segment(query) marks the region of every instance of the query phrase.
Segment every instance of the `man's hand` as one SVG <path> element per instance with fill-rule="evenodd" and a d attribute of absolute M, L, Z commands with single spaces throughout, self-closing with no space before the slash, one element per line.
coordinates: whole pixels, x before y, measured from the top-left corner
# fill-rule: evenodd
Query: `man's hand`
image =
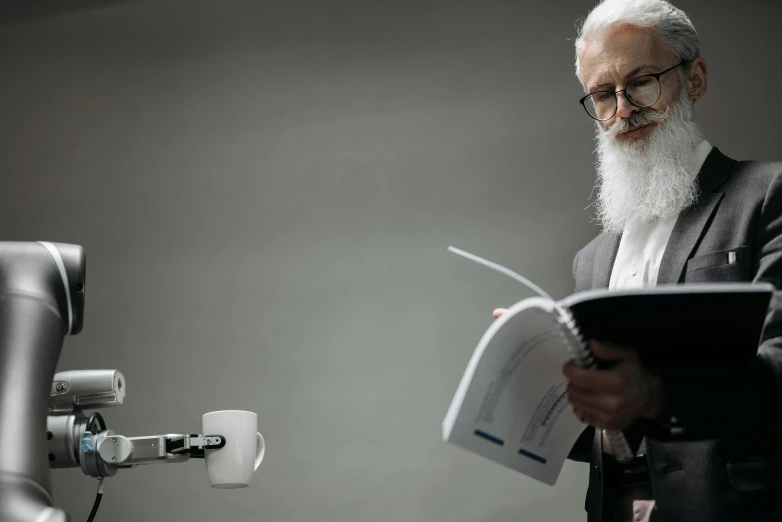
<path fill-rule="evenodd" d="M 600 370 L 588 370 L 578 367 L 572 359 L 563 368 L 563 372 L 570 382 L 568 386 L 569 400 L 575 410 L 583 413 L 583 420 L 598 429 L 623 430 L 639 418 L 659 418 L 664 412 L 664 397 L 661 379 L 647 370 L 634 349 L 620 346 L 615 344 L 590 341 L 589 346 L 596 358 L 606 361 L 615 361 L 613 368 Z M 493 310 L 493 317 L 498 318 L 507 311 L 506 307 Z"/>
<path fill-rule="evenodd" d="M 614 344 L 590 341 L 589 346 L 596 358 L 606 361 L 616 361 L 615 365 L 609 369 L 589 370 L 578 367 L 572 359 L 563 366 L 563 372 L 569 381 L 568 390 L 569 400 L 574 409 L 583 413 L 585 422 L 599 429 L 623 430 L 639 418 L 658 418 L 663 414 L 664 400 L 662 383 L 659 377 L 649 372 L 644 366 L 635 350 Z"/>

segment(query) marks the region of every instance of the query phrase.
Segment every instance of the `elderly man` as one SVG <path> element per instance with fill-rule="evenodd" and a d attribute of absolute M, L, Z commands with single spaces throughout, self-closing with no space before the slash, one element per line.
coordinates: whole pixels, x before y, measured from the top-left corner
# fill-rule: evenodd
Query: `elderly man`
<path fill-rule="evenodd" d="M 576 73 L 586 92 L 580 103 L 597 125 L 597 215 L 604 231 L 576 254 L 573 265 L 577 292 L 593 288 L 624 288 L 692 282 L 767 281 L 782 289 L 782 164 L 731 160 L 705 140 L 695 121 L 694 105 L 707 90 L 707 64 L 700 54 L 698 35 L 686 14 L 662 0 L 605 0 L 587 16 L 576 42 Z M 719 373 L 701 371 L 681 376 L 658 374 L 643 365 L 632 348 L 593 341 L 591 345 L 596 357 L 617 362 L 608 370 L 583 370 L 570 363 L 565 366 L 570 402 L 589 425 L 569 456 L 591 464 L 586 505 L 589 521 L 782 521 L 782 291 L 774 295 L 757 358 Z M 616 461 L 603 430 L 623 430 L 637 457 L 629 464 Z"/>

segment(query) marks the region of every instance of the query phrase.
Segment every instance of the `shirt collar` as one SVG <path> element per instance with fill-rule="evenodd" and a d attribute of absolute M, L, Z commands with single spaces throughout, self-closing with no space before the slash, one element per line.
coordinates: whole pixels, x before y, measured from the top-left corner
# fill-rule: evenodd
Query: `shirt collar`
<path fill-rule="evenodd" d="M 695 149 L 689 171 L 690 175 L 693 180 L 697 177 L 706 159 L 710 153 L 713 147 L 705 138 Z"/>

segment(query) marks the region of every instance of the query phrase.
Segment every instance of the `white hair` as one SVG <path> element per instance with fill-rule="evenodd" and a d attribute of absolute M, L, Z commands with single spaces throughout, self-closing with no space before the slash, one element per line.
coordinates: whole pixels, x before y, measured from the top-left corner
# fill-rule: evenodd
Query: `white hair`
<path fill-rule="evenodd" d="M 591 12 L 578 30 L 578 36 L 575 43 L 576 55 L 576 75 L 583 85 L 584 81 L 581 68 L 580 57 L 584 50 L 588 38 L 594 33 L 607 28 L 627 25 L 650 29 L 656 32 L 664 44 L 674 52 L 683 61 L 690 61 L 700 57 L 700 40 L 693 24 L 685 13 L 664 0 L 602 0 Z"/>

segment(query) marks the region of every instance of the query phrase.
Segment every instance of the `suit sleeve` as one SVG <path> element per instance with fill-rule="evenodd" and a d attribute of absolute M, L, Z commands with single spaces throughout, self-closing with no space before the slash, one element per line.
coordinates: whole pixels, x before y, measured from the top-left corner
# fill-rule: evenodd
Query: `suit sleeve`
<path fill-rule="evenodd" d="M 771 301 L 758 354 L 754 359 L 718 374 L 662 376 L 666 397 L 666 424 L 660 432 L 663 438 L 678 440 L 696 440 L 746 435 L 782 429 L 782 174 L 779 170 L 769 186 L 760 213 L 753 249 L 755 265 L 754 282 L 770 282 L 776 288 Z"/>
<path fill-rule="evenodd" d="M 591 458 L 593 439 L 594 441 L 595 427 L 588 426 L 581 434 L 568 455 L 568 459 L 576 461 L 589 463 Z"/>

